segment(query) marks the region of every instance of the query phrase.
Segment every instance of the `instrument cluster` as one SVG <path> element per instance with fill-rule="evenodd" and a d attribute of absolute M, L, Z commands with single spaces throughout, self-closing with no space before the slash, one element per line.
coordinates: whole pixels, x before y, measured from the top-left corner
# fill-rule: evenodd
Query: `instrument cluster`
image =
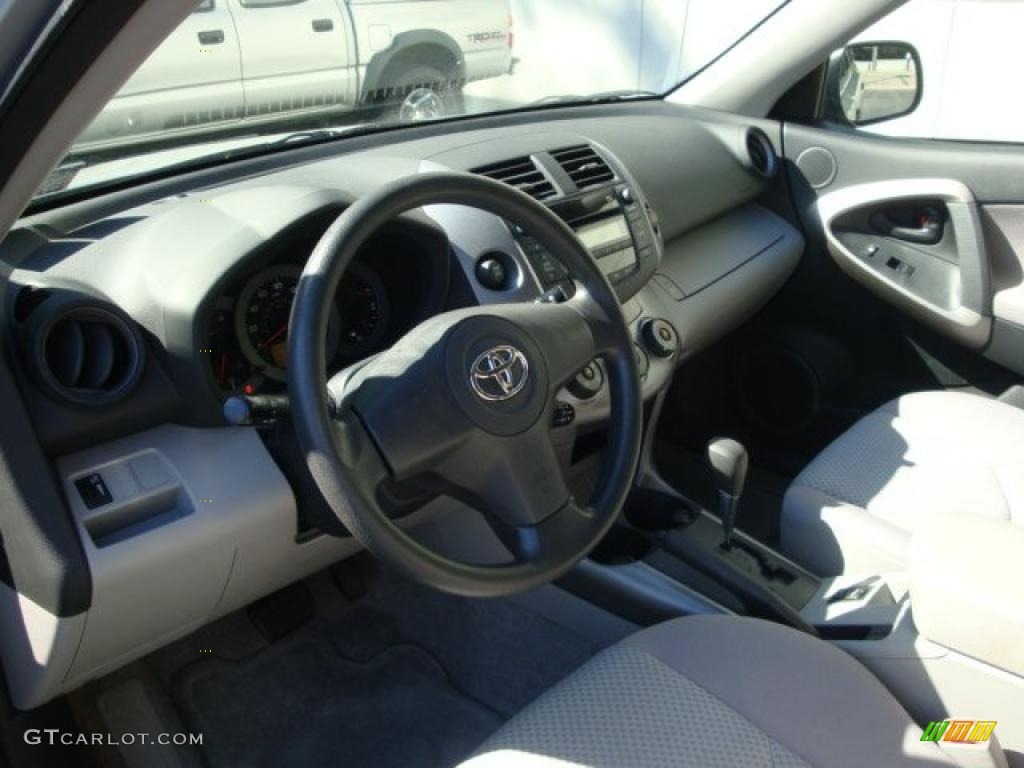
<path fill-rule="evenodd" d="M 214 379 L 221 393 L 253 395 L 282 389 L 287 379 L 288 328 L 291 310 L 301 273 L 299 265 L 285 263 L 268 266 L 245 279 L 238 289 L 221 295 L 216 301 L 207 332 L 207 349 L 212 362 Z M 391 304 L 387 289 L 379 274 L 369 265 L 357 262 L 350 266 L 339 285 L 329 320 L 327 336 L 328 368 L 337 369 L 381 350 L 390 330 Z"/>
<path fill-rule="evenodd" d="M 339 283 L 329 317 L 326 339 L 326 355 L 328 376 L 384 350 L 422 321 L 444 310 L 449 297 L 452 256 L 451 245 L 443 231 L 415 222 L 397 220 L 385 226 L 361 247 Z M 287 386 L 289 320 L 305 258 L 310 254 L 337 213 L 333 211 L 312 219 L 247 262 L 207 299 L 201 320 L 201 357 L 208 359 L 208 369 L 220 400 L 233 395 L 283 394 Z"/>

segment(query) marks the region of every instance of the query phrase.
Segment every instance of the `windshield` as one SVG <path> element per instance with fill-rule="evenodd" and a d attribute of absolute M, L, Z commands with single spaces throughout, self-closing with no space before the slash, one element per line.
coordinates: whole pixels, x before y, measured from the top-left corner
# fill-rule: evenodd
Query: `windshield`
<path fill-rule="evenodd" d="M 324 141 L 392 125 L 561 104 L 659 97 L 698 72 L 783 4 L 784 0 L 388 0 L 203 0 L 138 70 L 79 137 L 68 155 L 38 192 L 37 198 L 189 164 L 304 142 Z"/>

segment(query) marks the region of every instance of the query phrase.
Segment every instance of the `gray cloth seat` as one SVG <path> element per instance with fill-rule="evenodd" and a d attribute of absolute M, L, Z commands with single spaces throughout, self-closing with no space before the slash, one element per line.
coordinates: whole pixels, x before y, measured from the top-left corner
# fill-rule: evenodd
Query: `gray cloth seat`
<path fill-rule="evenodd" d="M 964 513 L 1023 524 L 1024 516 L 1024 410 L 993 399 L 961 393 L 925 392 L 900 397 L 864 418 L 826 448 L 790 485 L 782 505 L 781 548 L 788 556 L 819 575 L 870 574 L 907 570 L 911 534 L 939 513 Z"/>
<path fill-rule="evenodd" d="M 921 741 L 921 730 L 884 687 L 859 662 L 829 644 L 785 627 L 760 620 L 721 616 L 703 616 L 676 620 L 645 630 L 602 652 L 511 720 L 479 749 L 463 768 L 571 766 L 647 768 L 695 766 L 701 768 L 804 768 L 808 766 L 918 768 L 954 765 L 934 743 Z"/>

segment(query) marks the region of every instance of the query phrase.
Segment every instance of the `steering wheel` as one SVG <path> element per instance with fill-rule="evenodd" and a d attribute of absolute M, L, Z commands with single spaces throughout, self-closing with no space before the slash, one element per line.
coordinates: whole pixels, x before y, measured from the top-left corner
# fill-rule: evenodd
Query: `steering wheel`
<path fill-rule="evenodd" d="M 613 523 L 632 484 L 639 458 L 642 422 L 642 397 L 630 336 L 614 291 L 573 231 L 544 206 L 520 191 L 483 177 L 452 173 L 428 173 L 397 180 L 356 201 L 331 225 L 314 250 L 301 276 L 292 310 L 289 339 L 289 391 L 295 431 L 314 481 L 343 526 L 371 553 L 410 578 L 446 592 L 475 597 L 499 596 L 532 589 L 560 577 L 601 540 Z M 420 324 L 384 353 L 326 380 L 325 340 L 330 309 L 339 281 L 359 249 L 380 227 L 406 211 L 433 204 L 457 204 L 485 210 L 523 227 L 565 264 L 581 286 L 570 301 L 481 306 L 443 313 Z M 596 356 L 605 360 L 612 395 L 607 444 L 599 483 L 588 504 L 577 503 L 566 486 L 550 436 L 556 393 Z M 452 497 L 478 510 L 513 556 L 508 564 L 475 565 L 447 558 L 413 540 L 387 513 L 385 484 L 408 483 Z"/>

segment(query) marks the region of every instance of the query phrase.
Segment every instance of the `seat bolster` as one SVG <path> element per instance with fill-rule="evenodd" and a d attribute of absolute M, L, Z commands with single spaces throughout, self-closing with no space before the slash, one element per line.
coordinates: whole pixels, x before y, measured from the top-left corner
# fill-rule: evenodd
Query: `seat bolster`
<path fill-rule="evenodd" d="M 675 620 L 647 629 L 625 640 L 625 644 L 644 650 L 714 696 L 772 738 L 813 765 L 840 768 L 861 768 L 866 765 L 914 768 L 954 765 L 934 744 L 920 741 L 922 732 L 888 690 L 858 661 L 830 644 L 784 626 L 761 620 L 719 616 L 702 616 Z"/>
<path fill-rule="evenodd" d="M 807 762 L 756 727 L 731 708 L 647 652 L 624 642 L 600 653 L 572 675 L 536 700 L 493 735 L 462 768 L 583 768 L 812 768 Z"/>
<path fill-rule="evenodd" d="M 907 570 L 910 535 L 939 513 L 963 513 L 996 520 L 1024 521 L 1024 473 L 1020 472 L 1019 457 L 1024 449 L 1024 411 L 996 400 L 957 392 L 923 392 L 904 396 L 863 417 L 822 451 L 793 482 L 784 500 L 781 528 L 782 549 L 788 556 L 822 576 Z"/>
<path fill-rule="evenodd" d="M 784 498 L 780 541 L 782 552 L 812 572 L 823 577 L 845 574 L 873 574 L 906 570 L 911 534 L 862 508 L 836 498 L 816 488 L 799 484 L 799 480 L 788 489 Z"/>
<path fill-rule="evenodd" d="M 870 765 L 891 768 L 929 768 L 954 765 L 933 742 L 921 742 L 921 730 L 882 685 L 858 662 L 830 644 L 774 623 L 729 616 L 700 616 L 675 620 L 647 629 L 603 652 L 529 706 L 494 735 L 463 768 L 585 766 L 592 768 L 862 768 Z"/>

